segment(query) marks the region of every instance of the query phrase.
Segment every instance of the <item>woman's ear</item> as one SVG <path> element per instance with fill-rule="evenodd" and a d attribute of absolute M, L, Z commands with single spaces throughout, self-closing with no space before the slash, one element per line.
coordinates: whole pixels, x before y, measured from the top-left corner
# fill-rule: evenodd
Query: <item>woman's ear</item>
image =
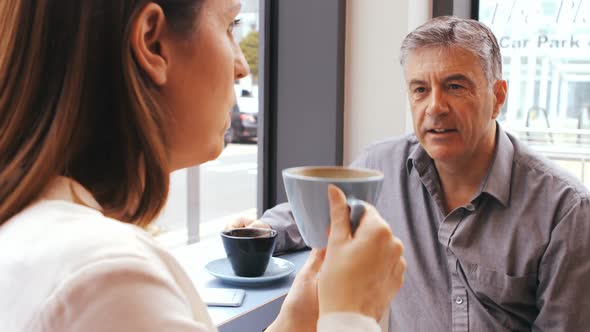
<path fill-rule="evenodd" d="M 169 64 L 168 54 L 167 49 L 164 45 L 164 35 L 166 22 L 166 18 L 162 9 L 160 6 L 152 2 L 145 6 L 140 12 L 132 26 L 130 36 L 130 45 L 137 61 L 140 67 L 151 79 L 155 85 L 160 86 L 166 84 Z"/>

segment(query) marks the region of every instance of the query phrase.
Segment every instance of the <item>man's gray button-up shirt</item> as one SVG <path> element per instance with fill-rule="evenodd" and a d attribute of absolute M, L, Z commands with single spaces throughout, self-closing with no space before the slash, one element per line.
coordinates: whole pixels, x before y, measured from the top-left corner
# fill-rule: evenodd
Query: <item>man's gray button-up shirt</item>
<path fill-rule="evenodd" d="M 404 255 L 408 263 L 403 287 L 391 304 L 390 331 L 590 331 L 590 208 L 589 193 L 584 186 L 547 160 L 534 153 L 498 126 L 495 155 L 479 191 L 469 203 L 445 215 L 443 198 L 436 169 L 432 161 L 413 135 L 384 141 L 370 146 L 351 166 L 378 169 L 385 174 L 382 191 L 376 205 L 381 214 L 391 225 L 393 232 L 405 243 Z M 287 203 L 266 212 L 261 219 L 279 231 L 277 251 L 304 247 L 293 221 Z"/>

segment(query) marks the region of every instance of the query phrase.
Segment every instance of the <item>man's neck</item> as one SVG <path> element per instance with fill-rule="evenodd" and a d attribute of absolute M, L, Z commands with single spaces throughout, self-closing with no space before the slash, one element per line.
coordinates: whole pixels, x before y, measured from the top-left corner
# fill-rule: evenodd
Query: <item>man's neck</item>
<path fill-rule="evenodd" d="M 458 160 L 448 162 L 434 161 L 439 176 L 441 188 L 445 199 L 445 215 L 459 207 L 470 203 L 479 190 L 493 160 L 495 147 L 495 134 L 492 145 L 488 144 L 487 152 L 480 153 L 476 159 L 469 159 L 465 158 Z"/>
<path fill-rule="evenodd" d="M 485 175 L 485 169 L 483 173 L 472 168 L 467 168 L 460 170 L 445 171 L 446 167 L 440 165 L 436 165 L 439 176 L 441 188 L 445 199 L 445 214 L 447 214 L 459 207 L 469 203 L 480 188 L 482 179 Z"/>

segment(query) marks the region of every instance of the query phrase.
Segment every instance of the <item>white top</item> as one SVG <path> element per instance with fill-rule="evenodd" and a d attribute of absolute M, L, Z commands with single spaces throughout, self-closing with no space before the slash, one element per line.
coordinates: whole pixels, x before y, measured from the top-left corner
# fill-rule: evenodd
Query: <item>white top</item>
<path fill-rule="evenodd" d="M 100 207 L 90 194 L 77 183 L 66 178 L 57 178 L 39 200 L 12 218 L 0 227 L 0 331 L 146 331 L 216 331 L 201 300 L 188 276 L 172 256 L 139 227 L 105 217 L 100 211 Z M 358 314 L 336 313 L 323 317 L 318 323 L 318 331 L 380 331 L 376 321 Z"/>

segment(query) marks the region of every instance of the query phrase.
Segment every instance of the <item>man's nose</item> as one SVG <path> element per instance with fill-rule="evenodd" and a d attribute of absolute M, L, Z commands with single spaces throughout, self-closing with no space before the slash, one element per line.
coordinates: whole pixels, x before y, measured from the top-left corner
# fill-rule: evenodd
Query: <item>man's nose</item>
<path fill-rule="evenodd" d="M 445 95 L 441 89 L 434 88 L 430 96 L 430 102 L 428 106 L 427 113 L 430 116 L 436 116 L 443 115 L 449 112 L 449 107 Z"/>

